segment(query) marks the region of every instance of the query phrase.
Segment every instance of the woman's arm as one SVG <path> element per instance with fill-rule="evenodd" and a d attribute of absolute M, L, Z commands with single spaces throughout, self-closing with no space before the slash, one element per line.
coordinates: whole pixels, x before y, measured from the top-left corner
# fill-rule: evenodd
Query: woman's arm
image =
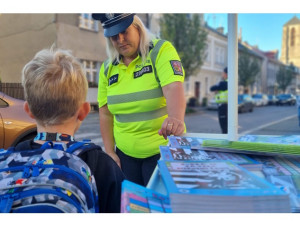
<path fill-rule="evenodd" d="M 120 160 L 116 153 L 115 152 L 114 147 L 115 149 L 115 144 L 113 134 L 113 116 L 108 109 L 107 104 L 105 104 L 105 105 L 99 108 L 99 109 L 100 129 L 106 153 L 111 156 L 111 157 L 121 168 Z"/>
<path fill-rule="evenodd" d="M 164 138 L 167 139 L 167 136 L 172 135 L 178 136 L 180 135 L 185 131 L 184 120 L 186 105 L 186 100 L 185 102 L 183 83 L 181 82 L 174 82 L 162 87 L 163 93 L 166 99 L 168 116 L 164 121 L 160 130 L 159 131 L 159 135 L 163 135 Z"/>

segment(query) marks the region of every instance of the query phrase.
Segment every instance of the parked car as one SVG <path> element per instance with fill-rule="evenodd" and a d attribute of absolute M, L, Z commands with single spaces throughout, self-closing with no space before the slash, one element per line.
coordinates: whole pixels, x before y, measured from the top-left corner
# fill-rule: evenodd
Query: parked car
<path fill-rule="evenodd" d="M 32 139 L 36 136 L 37 132 L 35 121 L 27 115 L 23 108 L 23 100 L 16 99 L 9 96 L 1 92 L 0 93 L 0 148 L 4 148 L 6 149 L 11 146 L 15 146 L 18 143 L 25 140 Z"/>
<path fill-rule="evenodd" d="M 252 95 L 252 97 L 256 106 L 263 106 L 268 105 L 268 96 L 265 94 L 256 94 Z"/>
<path fill-rule="evenodd" d="M 276 105 L 295 105 L 296 103 L 296 97 L 294 95 L 290 94 L 279 94 L 277 97 L 277 101 Z"/>
<path fill-rule="evenodd" d="M 238 96 L 238 111 L 239 113 L 248 112 L 253 112 L 253 110 L 255 106 L 254 102 L 251 96 L 247 94 L 241 94 L 239 95 Z"/>
<path fill-rule="evenodd" d="M 212 98 L 212 99 L 208 101 L 207 105 L 207 109 L 210 110 L 217 110 L 218 108 L 218 102 L 217 104 L 214 98 Z"/>
<path fill-rule="evenodd" d="M 275 95 L 268 95 L 268 105 L 276 105 L 276 104 L 278 100 Z"/>

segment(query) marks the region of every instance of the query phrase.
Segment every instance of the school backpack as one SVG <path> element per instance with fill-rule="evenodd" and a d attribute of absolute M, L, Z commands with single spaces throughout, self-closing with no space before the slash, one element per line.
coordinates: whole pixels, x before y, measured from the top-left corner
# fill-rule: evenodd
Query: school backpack
<path fill-rule="evenodd" d="M 87 164 L 80 158 L 77 155 L 94 147 L 94 143 L 76 142 L 67 149 L 65 144 L 56 142 L 45 142 L 40 149 L 16 151 L 13 147 L 6 150 L 0 148 L 0 212 L 5 213 L 11 212 L 15 213 L 90 213 L 99 212 L 98 199 L 98 195 L 95 181 Z"/>

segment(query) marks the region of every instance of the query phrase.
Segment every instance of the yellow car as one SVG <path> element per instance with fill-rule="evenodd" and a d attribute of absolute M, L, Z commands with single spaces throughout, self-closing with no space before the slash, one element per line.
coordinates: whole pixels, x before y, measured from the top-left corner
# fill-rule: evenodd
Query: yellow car
<path fill-rule="evenodd" d="M 14 146 L 20 142 L 30 139 L 32 139 L 36 136 L 37 132 L 35 121 L 27 115 L 23 108 L 24 101 L 10 97 L 2 92 L 0 92 L 0 148 L 4 148 L 6 149 L 9 147 Z"/>

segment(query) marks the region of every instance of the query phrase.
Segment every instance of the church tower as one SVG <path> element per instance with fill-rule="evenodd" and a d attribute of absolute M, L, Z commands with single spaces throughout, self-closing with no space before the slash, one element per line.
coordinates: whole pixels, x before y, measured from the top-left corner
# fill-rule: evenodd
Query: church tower
<path fill-rule="evenodd" d="M 296 16 L 293 17 L 293 18 L 286 23 L 283 27 L 282 40 L 282 44 L 280 61 L 281 61 L 285 64 L 289 64 L 293 63 L 294 66 L 300 67 L 300 19 Z"/>

